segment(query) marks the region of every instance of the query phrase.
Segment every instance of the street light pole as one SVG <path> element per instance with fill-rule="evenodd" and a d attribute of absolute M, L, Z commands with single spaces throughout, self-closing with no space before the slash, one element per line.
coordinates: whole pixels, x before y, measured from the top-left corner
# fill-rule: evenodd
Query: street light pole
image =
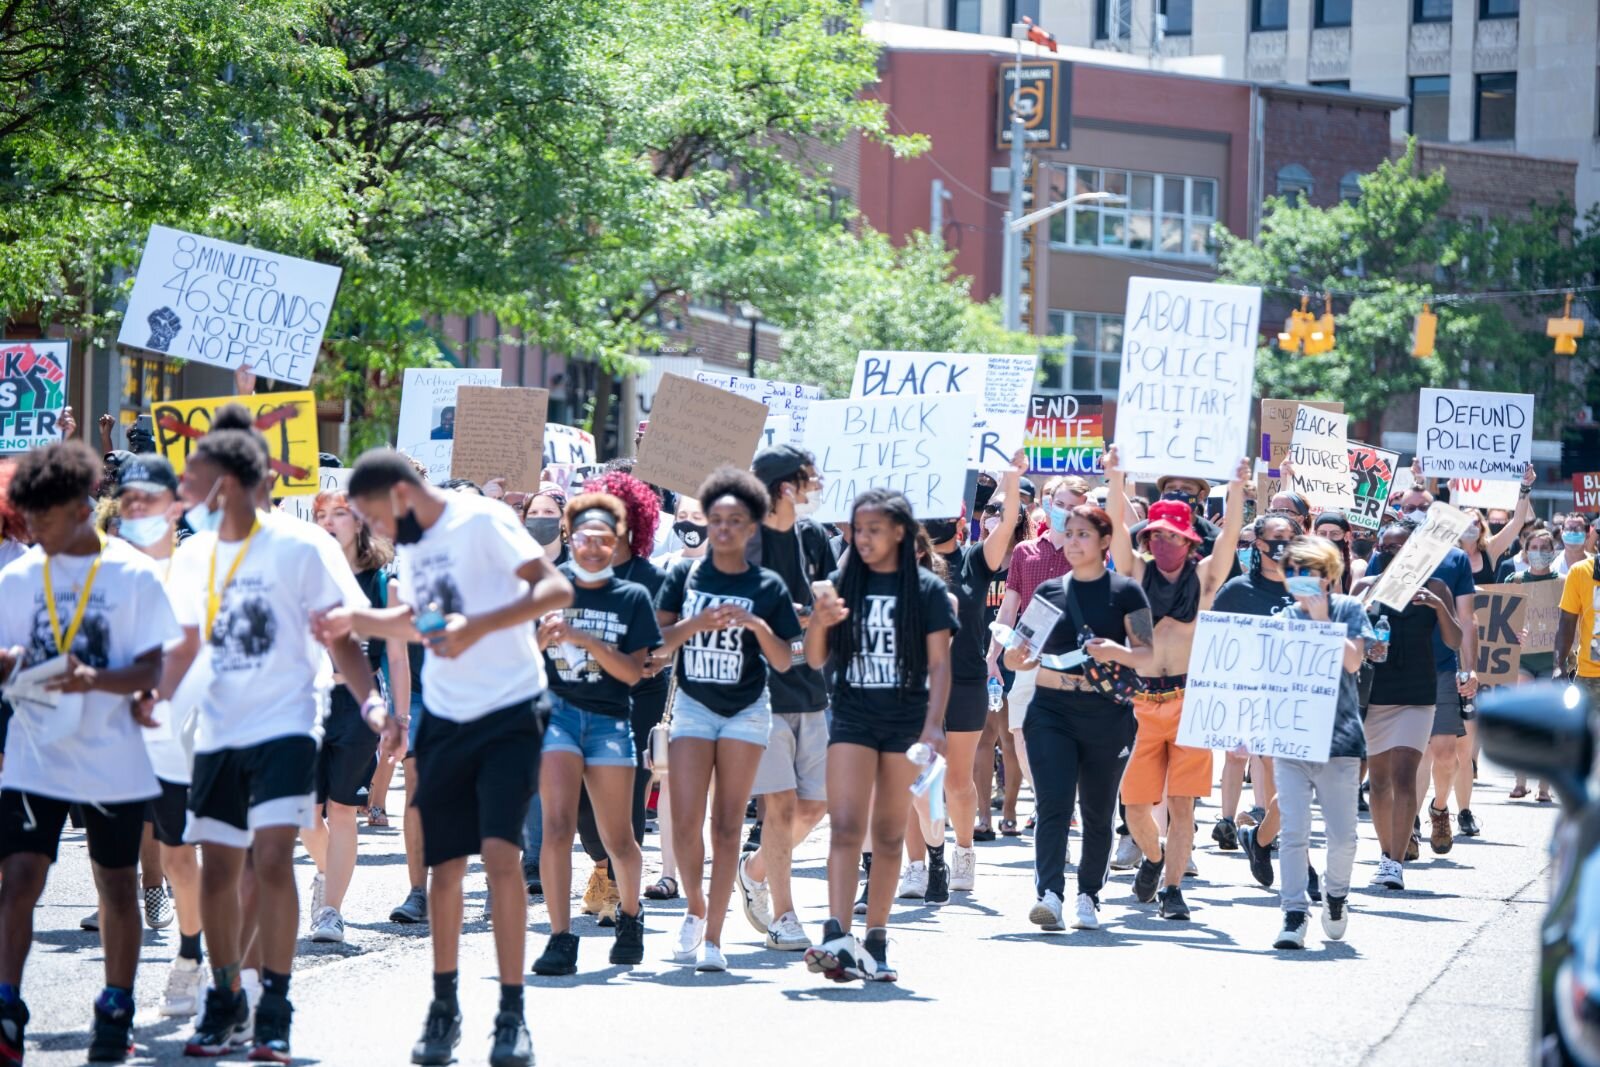
<path fill-rule="evenodd" d="M 1024 150 L 1024 127 L 1018 106 L 1022 81 L 1022 41 L 1028 38 L 1027 26 L 1019 23 L 1012 26 L 1011 34 L 1015 41 L 1016 55 L 1011 100 L 1010 130 L 1011 136 L 1009 177 L 1010 181 L 1009 206 L 1004 218 L 1003 243 L 1003 287 L 1005 328 L 1010 331 L 1020 331 L 1021 261 L 1021 234 L 1013 230 L 1012 222 L 1022 216 L 1022 202 L 1025 159 Z"/>

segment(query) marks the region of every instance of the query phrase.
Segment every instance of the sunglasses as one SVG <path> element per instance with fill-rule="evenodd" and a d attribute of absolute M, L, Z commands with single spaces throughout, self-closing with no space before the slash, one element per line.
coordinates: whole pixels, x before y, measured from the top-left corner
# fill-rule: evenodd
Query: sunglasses
<path fill-rule="evenodd" d="M 1284 569 L 1286 576 L 1293 577 L 1308 577 L 1320 578 L 1325 577 L 1318 569 L 1311 567 L 1285 567 Z"/>
<path fill-rule="evenodd" d="M 1003 513 L 1003 505 L 990 503 L 984 506 L 982 510 L 985 515 L 998 515 Z"/>
<path fill-rule="evenodd" d="M 618 539 L 615 534 L 584 530 L 579 530 L 570 535 L 570 542 L 575 547 L 586 547 L 590 545 L 594 545 L 608 549 L 614 549 Z"/>

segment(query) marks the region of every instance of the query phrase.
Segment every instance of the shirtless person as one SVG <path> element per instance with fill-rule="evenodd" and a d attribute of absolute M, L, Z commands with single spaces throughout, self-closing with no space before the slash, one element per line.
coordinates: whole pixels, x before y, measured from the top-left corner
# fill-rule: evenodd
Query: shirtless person
<path fill-rule="evenodd" d="M 1153 504 L 1140 534 L 1137 554 L 1125 521 L 1127 499 L 1116 448 L 1111 446 L 1103 459 L 1109 485 L 1108 509 L 1113 525 L 1111 552 L 1117 571 L 1142 584 L 1151 605 L 1153 621 L 1153 662 L 1145 679 L 1147 690 L 1133 700 L 1139 733 L 1121 787 L 1129 832 L 1144 856 L 1134 881 L 1134 896 L 1145 904 L 1160 896 L 1159 915 L 1165 919 L 1188 920 L 1190 915 L 1179 886 L 1192 851 L 1195 801 L 1210 794 L 1213 768 L 1212 751 L 1176 745 L 1187 669 L 1199 611 L 1209 610 L 1219 589 L 1229 576 L 1243 520 L 1245 481 L 1251 476 L 1251 461 L 1242 458 L 1227 490 L 1223 527 L 1208 556 L 1198 558 L 1202 539 L 1195 529 L 1191 508 L 1181 501 L 1164 499 Z M 1168 807 L 1168 832 L 1164 850 L 1155 810 L 1165 797 Z"/>

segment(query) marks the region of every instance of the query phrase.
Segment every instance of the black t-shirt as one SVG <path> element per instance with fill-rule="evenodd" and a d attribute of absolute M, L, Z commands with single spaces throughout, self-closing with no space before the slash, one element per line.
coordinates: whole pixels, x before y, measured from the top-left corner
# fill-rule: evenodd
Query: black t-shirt
<path fill-rule="evenodd" d="M 1126 617 L 1132 613 L 1150 608 L 1146 594 L 1139 584 L 1126 576 L 1107 571 L 1098 578 L 1088 581 L 1065 576 L 1047 580 L 1033 594 L 1063 611 L 1044 644 L 1043 652 L 1048 655 L 1069 653 L 1081 647 L 1079 627 L 1087 626 L 1095 636 L 1127 644 Z M 1080 666 L 1065 673 L 1083 674 Z"/>
<path fill-rule="evenodd" d="M 988 566 L 981 543 L 973 543 L 943 557 L 947 564 L 949 590 L 957 597 L 959 629 L 953 639 L 951 651 L 953 680 L 960 682 L 984 681 L 987 677 L 987 600 L 995 574 Z"/>
<path fill-rule="evenodd" d="M 561 611 L 569 627 L 593 633 L 625 654 L 660 645 L 661 639 L 650 594 L 641 584 L 612 578 L 602 587 L 591 589 L 579 585 L 574 567 L 569 563 L 558 569 L 574 584 L 574 603 Z M 576 645 L 553 645 L 543 651 L 551 691 L 585 711 L 621 718 L 630 715 L 630 687 L 603 670 L 599 663 Z"/>
<path fill-rule="evenodd" d="M 838 625 L 845 626 L 859 618 L 862 629 L 860 645 L 849 664 L 832 662 L 835 717 L 849 717 L 920 728 L 928 713 L 927 678 L 910 679 L 908 687 L 901 687 L 896 658 L 898 635 L 895 623 L 901 580 L 899 572 L 884 573 L 868 572 L 864 602 L 848 604 L 853 617 Z M 958 630 L 959 623 L 951 607 L 946 584 L 928 570 L 918 568 L 922 629 L 905 639 L 925 643 L 928 633 Z M 831 576 L 837 588 L 840 575 Z"/>
<path fill-rule="evenodd" d="M 657 609 L 684 620 L 726 603 L 736 603 L 767 622 L 778 638 L 791 642 L 803 632 L 783 580 L 770 569 L 748 567 L 739 574 L 724 574 L 709 557 L 702 560 L 680 560 L 666 577 L 657 598 Z M 676 656 L 679 689 L 718 714 L 731 717 L 758 701 L 766 687 L 767 667 L 756 636 L 745 627 L 694 634 Z"/>
<path fill-rule="evenodd" d="M 613 568 L 613 577 L 643 586 L 653 602 L 657 596 L 665 579 L 665 572 L 649 560 L 634 556 L 625 563 Z M 642 694 L 665 689 L 670 685 L 670 671 L 662 671 L 652 678 L 644 678 L 633 688 L 633 692 Z M 562 567 L 569 562 L 568 556 L 557 561 L 555 566 Z M 563 553 L 567 548 L 563 545 Z"/>
<path fill-rule="evenodd" d="M 376 608 L 383 608 L 387 606 L 387 585 L 390 575 L 386 567 L 356 572 L 355 579 L 372 606 Z M 371 666 L 375 673 L 381 669 L 385 661 L 386 643 L 380 639 L 363 641 L 362 645 Z"/>
<path fill-rule="evenodd" d="M 1257 616 L 1274 616 L 1294 602 L 1283 582 L 1275 581 L 1255 573 L 1245 573 L 1226 582 L 1219 591 L 1215 599 L 1212 610 L 1219 612 Z"/>
<path fill-rule="evenodd" d="M 813 521 L 802 519 L 790 531 L 779 531 L 762 526 L 758 537 L 751 539 L 747 559 L 777 574 L 786 586 L 792 602 L 808 608 L 815 602 L 810 583 L 828 575 L 836 565 L 826 534 Z M 769 671 L 768 684 L 772 710 L 777 713 L 799 713 L 820 712 L 828 706 L 828 693 L 823 673 L 804 664 L 803 637 L 792 642 L 793 664 L 788 672 Z"/>

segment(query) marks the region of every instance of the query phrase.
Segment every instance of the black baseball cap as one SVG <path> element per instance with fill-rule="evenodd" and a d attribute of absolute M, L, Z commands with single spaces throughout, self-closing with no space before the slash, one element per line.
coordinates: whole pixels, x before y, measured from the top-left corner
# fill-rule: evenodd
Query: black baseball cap
<path fill-rule="evenodd" d="M 1037 499 L 1037 491 L 1034 483 L 1028 477 L 1021 477 L 1018 484 L 1020 493 L 1025 494 L 1032 499 Z"/>
<path fill-rule="evenodd" d="M 120 465 L 118 473 L 117 493 L 130 489 L 147 492 L 169 492 L 176 496 L 179 490 L 179 481 L 170 462 L 158 454 L 130 455 Z"/>
<path fill-rule="evenodd" d="M 325 468 L 342 468 L 343 464 L 339 457 L 335 454 L 324 452 L 319 452 L 319 466 Z"/>
<path fill-rule="evenodd" d="M 752 462 L 751 472 L 765 485 L 769 486 L 798 474 L 807 466 L 812 464 L 813 460 L 810 454 L 794 446 L 785 444 L 761 449 L 756 454 Z"/>

